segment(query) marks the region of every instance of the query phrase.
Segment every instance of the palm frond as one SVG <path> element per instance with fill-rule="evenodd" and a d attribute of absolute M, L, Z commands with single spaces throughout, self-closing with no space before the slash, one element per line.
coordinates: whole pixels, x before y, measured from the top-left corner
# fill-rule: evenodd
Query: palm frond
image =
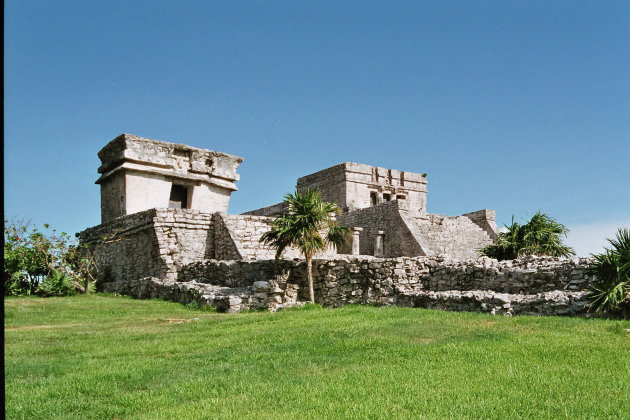
<path fill-rule="evenodd" d="M 591 254 L 594 260 L 587 272 L 595 277 L 586 296 L 594 312 L 616 314 L 623 313 L 623 308 L 630 309 L 630 234 L 627 228 L 619 229 L 614 239 L 607 239 L 612 248 L 605 248 L 603 254 Z"/>
<path fill-rule="evenodd" d="M 501 260 L 510 259 L 514 259 L 526 255 L 543 255 L 569 257 L 576 254 L 573 249 L 563 244 L 563 238 L 569 232 L 567 228 L 539 210 L 524 226 L 514 221 L 514 216 L 512 216 L 512 225 L 506 226 L 506 232 L 500 232 L 494 244 L 492 244 L 480 250 L 480 254 Z"/>

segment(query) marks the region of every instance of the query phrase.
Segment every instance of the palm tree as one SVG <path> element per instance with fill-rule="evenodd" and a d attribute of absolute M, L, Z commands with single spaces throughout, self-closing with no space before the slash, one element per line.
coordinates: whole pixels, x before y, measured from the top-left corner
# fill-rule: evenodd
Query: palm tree
<path fill-rule="evenodd" d="M 626 228 L 617 230 L 616 239 L 607 239 L 612 248 L 604 248 L 605 253 L 593 255 L 594 261 L 589 268 L 589 273 L 596 276 L 587 295 L 592 310 L 596 312 L 608 312 L 612 314 L 616 313 L 624 317 L 630 317 L 630 231 Z"/>
<path fill-rule="evenodd" d="M 547 215 L 538 211 L 525 225 L 521 225 L 512 219 L 512 225 L 506 226 L 507 232 L 500 232 L 495 243 L 481 249 L 479 252 L 483 255 L 501 260 L 514 259 L 526 255 L 545 255 L 552 256 L 569 257 L 576 254 L 573 249 L 563 244 L 562 238 L 568 233 L 568 229 Z"/>
<path fill-rule="evenodd" d="M 284 201 L 287 210 L 271 222 L 271 230 L 262 235 L 259 241 L 276 248 L 275 258 L 277 262 L 281 257 L 282 253 L 287 247 L 293 246 L 299 249 L 306 259 L 310 302 L 314 304 L 314 296 L 312 272 L 312 260 L 314 255 L 323 250 L 330 244 L 339 247 L 345 243 L 350 235 L 350 229 L 337 223 L 333 216 L 341 212 L 336 204 L 323 201 L 318 191 L 307 190 L 303 193 L 297 191 L 285 195 Z"/>

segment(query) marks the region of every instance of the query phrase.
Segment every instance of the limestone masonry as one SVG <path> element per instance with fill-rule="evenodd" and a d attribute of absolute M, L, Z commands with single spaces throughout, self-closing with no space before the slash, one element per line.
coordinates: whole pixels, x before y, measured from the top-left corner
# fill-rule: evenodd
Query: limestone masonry
<path fill-rule="evenodd" d="M 226 213 L 231 192 L 237 190 L 235 183 L 239 178 L 236 170 L 243 159 L 239 157 L 209 150 L 148 139 L 123 133 L 106 145 L 98 154 L 102 164 L 97 171 L 102 174 L 96 182 L 101 188 L 101 209 L 102 223 L 118 217 L 153 208 L 166 208 L 170 207 L 195 209 L 210 213 L 218 212 Z"/>
<path fill-rule="evenodd" d="M 98 170 L 101 193 L 102 224 L 79 233 L 80 242 L 97 245 L 100 286 L 105 291 L 127 293 L 137 297 L 159 297 L 188 303 L 192 301 L 230 311 L 254 308 L 278 309 L 305 301 L 305 268 L 299 251 L 287 249 L 279 266 L 274 265 L 275 250 L 261 244 L 258 239 L 269 229 L 273 217 L 284 210 L 282 203 L 238 215 L 227 214 L 230 196 L 239 177 L 236 171 L 243 159 L 229 154 L 124 134 L 109 142 L 98 154 L 102 164 Z M 342 210 L 337 221 L 354 229 L 352 238 L 344 248 L 326 250 L 314 264 L 316 301 L 332 307 L 353 303 L 411 306 L 510 314 L 579 314 L 585 312 L 584 291 L 592 279 L 586 273 L 587 260 L 534 259 L 529 261 L 500 262 L 478 257 L 478 249 L 492 243 L 497 235 L 494 210 L 483 210 L 450 217 L 426 212 L 427 175 L 346 162 L 297 179 L 297 190 L 318 189 L 325 200 L 336 203 Z"/>

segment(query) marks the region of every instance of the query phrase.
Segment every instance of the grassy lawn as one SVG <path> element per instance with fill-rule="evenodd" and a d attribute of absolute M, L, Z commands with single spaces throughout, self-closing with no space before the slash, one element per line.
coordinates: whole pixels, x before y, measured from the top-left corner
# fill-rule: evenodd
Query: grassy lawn
<path fill-rule="evenodd" d="M 630 343 L 630 322 L 552 317 L 506 317 L 400 308 L 349 307 L 333 310 L 313 308 L 270 313 L 219 314 L 190 309 L 178 304 L 99 295 L 62 298 L 5 298 L 5 358 L 6 410 L 8 419 L 89 418 L 105 419 L 277 418 L 630 418 Z M 180 324 L 166 322 L 165 318 L 200 319 Z"/>

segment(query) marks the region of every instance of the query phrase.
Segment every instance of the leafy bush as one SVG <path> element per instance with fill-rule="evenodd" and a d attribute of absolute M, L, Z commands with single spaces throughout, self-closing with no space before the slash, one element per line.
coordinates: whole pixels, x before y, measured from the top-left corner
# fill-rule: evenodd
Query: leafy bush
<path fill-rule="evenodd" d="M 588 300 L 591 306 L 591 310 L 600 313 L 608 313 L 626 318 L 630 317 L 630 231 L 626 228 L 617 230 L 616 239 L 607 239 L 612 248 L 605 248 L 605 253 L 593 255 L 595 260 L 589 269 L 589 273 L 595 275 L 595 279 L 587 295 Z"/>
<path fill-rule="evenodd" d="M 3 270 L 5 291 L 5 295 L 29 295 L 35 293 L 40 283 L 46 276 L 50 276 L 54 270 L 64 271 L 64 258 L 70 243 L 70 236 L 64 232 L 58 233 L 54 230 L 46 234 L 35 228 L 31 228 L 28 222 L 9 222 L 5 217 L 4 224 L 4 265 Z M 49 225 L 44 225 L 45 229 L 49 229 Z"/>
<path fill-rule="evenodd" d="M 71 277 L 65 273 L 54 270 L 51 274 L 46 277 L 37 288 L 36 293 L 39 295 L 48 297 L 53 296 L 65 296 L 75 294 L 76 290 Z"/>
<path fill-rule="evenodd" d="M 481 249 L 479 254 L 500 260 L 514 259 L 526 255 L 543 255 L 565 257 L 569 257 L 576 254 L 573 249 L 563 244 L 563 236 L 566 237 L 568 230 L 565 226 L 557 222 L 547 215 L 539 211 L 525 225 L 521 225 L 512 219 L 512 224 L 506 227 L 508 231 L 499 233 L 495 243 Z"/>
<path fill-rule="evenodd" d="M 77 245 L 73 238 L 65 232 L 58 233 L 45 224 L 46 233 L 31 227 L 28 222 L 20 221 L 8 221 L 5 217 L 4 222 L 4 265 L 3 270 L 5 295 L 31 295 L 35 293 L 45 295 L 63 295 L 68 294 L 69 287 L 88 293 L 93 286 L 97 269 L 96 249 L 92 249 L 85 245 Z M 107 237 L 103 242 L 112 239 Z"/>

